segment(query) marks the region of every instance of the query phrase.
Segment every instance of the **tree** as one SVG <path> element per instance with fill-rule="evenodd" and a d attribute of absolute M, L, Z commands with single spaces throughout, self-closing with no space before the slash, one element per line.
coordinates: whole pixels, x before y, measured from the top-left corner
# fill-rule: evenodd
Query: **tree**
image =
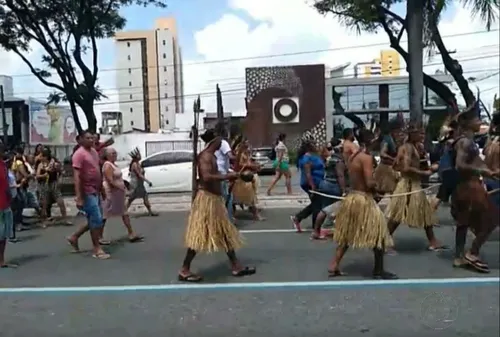
<path fill-rule="evenodd" d="M 497 98 L 497 95 L 494 96 L 493 104 L 493 108 L 494 112 L 500 112 L 500 98 Z"/>
<path fill-rule="evenodd" d="M 89 129 L 96 131 L 97 123 L 94 111 L 94 103 L 104 97 L 97 84 L 99 68 L 98 63 L 98 40 L 112 37 L 115 32 L 124 28 L 126 20 L 119 12 L 121 8 L 135 4 L 145 6 L 152 5 L 164 8 L 166 4 L 161 0 L 95 0 L 91 1 L 75 0 L 0 0 L 0 46 L 18 55 L 38 80 L 55 92 L 49 96 L 49 102 L 57 103 L 63 100 L 69 103 L 78 131 L 82 129 L 77 112 L 77 105 L 81 108 L 86 117 Z M 27 57 L 33 43 L 37 43 L 42 49 L 44 53 L 42 59 L 43 69 L 35 67 Z M 91 62 L 85 62 L 84 58 L 89 53 Z M 57 78 L 52 78 L 51 70 L 57 74 Z"/>
<path fill-rule="evenodd" d="M 444 65 L 457 84 L 467 106 L 471 106 L 476 103 L 476 97 L 469 87 L 467 78 L 463 75 L 463 70 L 459 62 L 455 59 L 451 57 L 451 54 L 445 45 L 439 31 L 438 24 L 441 16 L 444 11 L 453 1 L 449 0 L 428 0 L 424 2 L 424 42 L 429 48 L 431 55 L 435 47 L 438 50 Z M 497 22 L 500 5 L 498 0 L 460 0 L 461 4 L 469 8 L 473 17 L 479 16 L 485 24 L 485 27 L 488 31 Z"/>
<path fill-rule="evenodd" d="M 409 53 L 401 46 L 401 39 L 407 27 L 407 20 L 393 11 L 392 6 L 404 2 L 404 0 L 316 0 L 314 6 L 320 13 L 325 14 L 331 13 L 337 17 L 343 25 L 358 32 L 378 33 L 381 29 L 388 35 L 390 47 L 397 51 L 405 61 L 409 65 Z M 443 40 L 436 42 L 438 30 L 437 23 L 441 13 L 450 1 L 442 0 L 425 0 L 425 30 L 424 39 L 430 47 L 432 42 L 440 52 L 444 45 Z M 458 105 L 454 93 L 444 84 L 424 73 L 424 85 L 433 91 L 442 99 L 456 110 Z M 467 83 L 457 61 L 451 62 L 447 59 L 447 63 L 443 61 L 446 68 L 454 78 L 462 89 L 464 85 L 459 76 Z M 476 11 L 482 4 L 495 2 L 498 8 L 498 1 L 482 0 L 460 0 L 465 5 L 474 5 L 472 12 L 483 17 L 485 11 Z M 441 55 L 443 59 L 451 57 L 445 46 Z M 494 14 L 488 17 L 487 25 L 495 21 Z M 465 100 L 469 103 L 470 97 L 462 91 Z M 434 14 L 431 9 L 436 10 Z"/>

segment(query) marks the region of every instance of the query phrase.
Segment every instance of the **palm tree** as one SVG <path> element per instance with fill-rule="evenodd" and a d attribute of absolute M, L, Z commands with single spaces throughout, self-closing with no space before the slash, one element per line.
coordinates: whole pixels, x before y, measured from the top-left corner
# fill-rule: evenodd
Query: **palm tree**
<path fill-rule="evenodd" d="M 441 17 L 443 13 L 452 3 L 456 3 L 456 0 L 427 0 L 421 3 L 424 7 L 424 42 L 429 48 L 430 54 L 436 49 L 439 51 L 444 65 L 457 84 L 464 99 L 467 106 L 475 104 L 476 98 L 469 86 L 460 64 L 456 59 L 452 58 L 450 53 L 444 44 L 443 40 L 439 31 L 438 26 Z M 500 7 L 499 0 L 460 0 L 461 5 L 467 7 L 470 11 L 473 18 L 478 17 L 483 21 L 487 30 L 490 30 L 493 25 L 498 21 L 499 9 Z"/>

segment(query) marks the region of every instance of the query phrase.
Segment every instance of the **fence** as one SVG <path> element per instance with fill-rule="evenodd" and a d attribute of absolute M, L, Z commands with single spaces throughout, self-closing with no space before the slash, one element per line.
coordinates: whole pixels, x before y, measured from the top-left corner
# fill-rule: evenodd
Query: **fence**
<path fill-rule="evenodd" d="M 190 140 L 161 140 L 159 141 L 145 141 L 145 153 L 146 157 L 162 151 L 173 151 L 177 150 L 184 151 L 193 151 L 193 142 Z M 198 146 L 198 152 L 203 146 L 203 142 L 199 141 Z"/>

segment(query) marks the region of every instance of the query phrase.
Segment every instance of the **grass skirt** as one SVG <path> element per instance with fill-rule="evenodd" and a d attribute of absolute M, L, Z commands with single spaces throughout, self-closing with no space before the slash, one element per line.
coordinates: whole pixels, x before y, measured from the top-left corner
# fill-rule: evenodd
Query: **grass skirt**
<path fill-rule="evenodd" d="M 231 223 L 222 197 L 204 190 L 198 190 L 192 206 L 188 221 L 185 237 L 185 246 L 199 252 L 211 253 L 212 252 L 236 250 L 242 246 L 243 241 L 237 228 Z"/>
<path fill-rule="evenodd" d="M 256 193 L 254 187 L 253 182 L 245 182 L 241 179 L 237 179 L 234 183 L 232 190 L 233 198 L 233 202 L 236 203 L 245 205 L 250 206 L 254 206 L 256 203 Z"/>
<path fill-rule="evenodd" d="M 424 191 L 421 191 L 404 196 L 391 197 L 385 211 L 385 214 L 389 220 L 399 222 L 397 223 L 405 224 L 412 228 L 422 228 L 432 226 L 435 222 L 434 215 L 434 211 Z M 420 179 L 413 179 L 406 177 L 402 177 L 399 181 L 393 193 L 394 194 L 401 194 L 421 190 L 422 188 Z"/>
<path fill-rule="evenodd" d="M 334 240 L 340 245 L 347 245 L 354 248 L 377 248 L 382 249 L 385 247 L 392 246 L 393 242 L 388 230 L 387 223 L 383 213 L 371 195 L 357 191 L 353 191 L 347 195 L 341 203 L 336 216 L 334 236 Z"/>
<path fill-rule="evenodd" d="M 377 190 L 382 193 L 386 194 L 387 193 L 392 193 L 395 189 L 397 185 L 399 178 L 399 173 L 394 170 L 392 166 L 380 163 L 377 167 L 374 172 L 374 178 L 377 184 Z"/>

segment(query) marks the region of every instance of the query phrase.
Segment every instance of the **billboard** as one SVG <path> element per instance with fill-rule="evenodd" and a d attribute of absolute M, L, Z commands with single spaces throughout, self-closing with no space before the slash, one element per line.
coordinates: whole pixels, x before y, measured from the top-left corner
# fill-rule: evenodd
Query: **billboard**
<path fill-rule="evenodd" d="M 67 107 L 52 105 L 47 105 L 44 103 L 31 100 L 29 102 L 30 132 L 30 143 L 33 144 L 55 145 L 70 144 L 74 144 L 77 133 L 73 116 L 69 108 Z"/>

